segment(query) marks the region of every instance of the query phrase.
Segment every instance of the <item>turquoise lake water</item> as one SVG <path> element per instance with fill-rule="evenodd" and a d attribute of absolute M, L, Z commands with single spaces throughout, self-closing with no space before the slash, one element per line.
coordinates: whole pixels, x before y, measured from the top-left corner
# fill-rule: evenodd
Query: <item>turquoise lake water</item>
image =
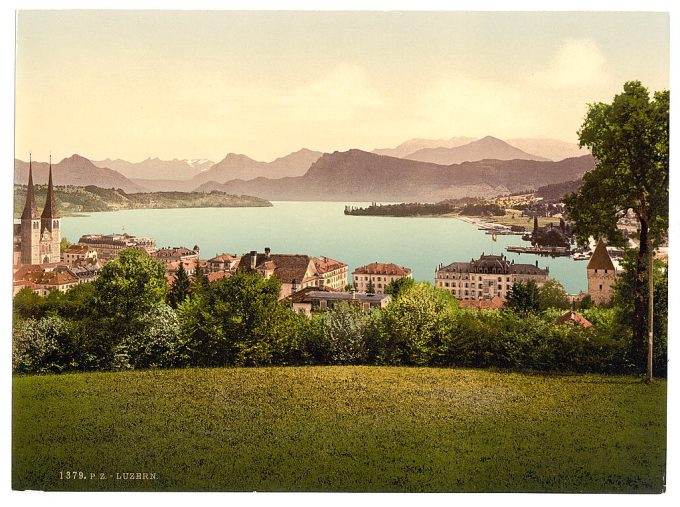
<path fill-rule="evenodd" d="M 468 261 L 484 253 L 505 254 L 516 262 L 533 264 L 538 259 L 540 267 L 550 267 L 550 277 L 558 279 L 569 293 L 576 293 L 587 288 L 586 262 L 564 257 L 554 258 L 507 253 L 504 247 L 508 245 L 528 245 L 518 236 L 498 236 L 496 243 L 475 225 L 452 218 L 374 217 L 344 216 L 344 204 L 363 206 L 367 203 L 311 202 L 296 202 L 286 201 L 267 208 L 207 208 L 144 210 L 126 210 L 114 212 L 92 213 L 87 216 L 62 218 L 62 234 L 72 242 L 77 242 L 81 235 L 99 233 L 105 234 L 125 232 L 133 235 L 154 237 L 158 246 L 200 246 L 202 258 L 210 258 L 222 252 L 240 254 L 270 247 L 273 253 L 296 253 L 330 257 L 349 264 L 350 270 L 371 262 L 391 262 L 412 268 L 414 279 L 433 282 L 435 270 L 440 263 L 446 264 L 456 261 Z"/>

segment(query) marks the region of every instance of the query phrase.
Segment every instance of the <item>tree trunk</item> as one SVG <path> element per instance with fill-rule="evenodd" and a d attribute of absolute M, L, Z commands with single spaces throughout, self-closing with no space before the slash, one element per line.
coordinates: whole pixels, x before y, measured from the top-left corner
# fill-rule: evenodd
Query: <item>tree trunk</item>
<path fill-rule="evenodd" d="M 652 237 L 648 233 L 647 241 L 648 245 L 647 250 L 647 276 L 648 290 L 647 313 L 647 369 L 646 382 L 651 384 L 653 377 L 653 339 L 654 321 L 653 317 L 654 313 L 654 293 L 653 270 L 653 248 Z"/>
<path fill-rule="evenodd" d="M 633 339 L 633 361 L 641 373 L 645 373 L 646 356 L 647 344 L 646 325 L 647 315 L 645 303 L 645 276 L 647 269 L 647 253 L 649 249 L 649 241 L 648 224 L 645 218 L 640 216 L 640 242 L 639 249 L 636 261 L 636 272 L 634 284 L 634 302 Z"/>

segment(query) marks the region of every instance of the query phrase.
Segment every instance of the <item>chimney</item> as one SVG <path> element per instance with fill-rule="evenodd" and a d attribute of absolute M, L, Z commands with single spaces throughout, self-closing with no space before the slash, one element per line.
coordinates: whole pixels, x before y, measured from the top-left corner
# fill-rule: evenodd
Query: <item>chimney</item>
<path fill-rule="evenodd" d="M 265 247 L 264 252 L 265 250 L 265 259 L 269 260 L 270 256 L 271 249 L 269 247 Z"/>
<path fill-rule="evenodd" d="M 255 251 L 251 251 L 250 254 L 250 267 L 253 271 L 254 270 L 256 269 L 257 261 L 257 252 Z"/>

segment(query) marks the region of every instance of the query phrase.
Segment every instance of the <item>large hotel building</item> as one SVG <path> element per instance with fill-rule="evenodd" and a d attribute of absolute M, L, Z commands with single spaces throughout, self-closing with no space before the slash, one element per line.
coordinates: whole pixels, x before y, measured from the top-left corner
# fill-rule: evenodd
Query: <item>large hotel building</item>
<path fill-rule="evenodd" d="M 496 297 L 505 298 L 512 285 L 517 282 L 525 283 L 532 280 L 539 286 L 547 281 L 549 272 L 548 268 L 543 269 L 538 267 L 538 260 L 535 264 L 519 264 L 509 260 L 503 255 L 483 255 L 477 260 L 472 259 L 468 262 L 455 262 L 446 266 L 440 265 L 436 272 L 435 281 L 435 286 L 450 291 L 453 296 L 459 300 L 482 299 L 490 299 Z"/>

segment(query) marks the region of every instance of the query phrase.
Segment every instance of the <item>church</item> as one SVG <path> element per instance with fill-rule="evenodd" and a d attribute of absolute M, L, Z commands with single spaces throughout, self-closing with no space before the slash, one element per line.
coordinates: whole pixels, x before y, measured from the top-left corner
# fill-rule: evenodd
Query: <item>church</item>
<path fill-rule="evenodd" d="M 51 160 L 50 156 L 50 162 L 47 195 L 44 209 L 41 215 L 38 214 L 35 202 L 35 194 L 32 173 L 32 161 L 29 161 L 29 174 L 26 201 L 21 218 L 21 224 L 15 225 L 15 236 L 20 237 L 20 263 L 29 265 L 55 263 L 60 261 L 61 223 L 54 195 Z"/>

